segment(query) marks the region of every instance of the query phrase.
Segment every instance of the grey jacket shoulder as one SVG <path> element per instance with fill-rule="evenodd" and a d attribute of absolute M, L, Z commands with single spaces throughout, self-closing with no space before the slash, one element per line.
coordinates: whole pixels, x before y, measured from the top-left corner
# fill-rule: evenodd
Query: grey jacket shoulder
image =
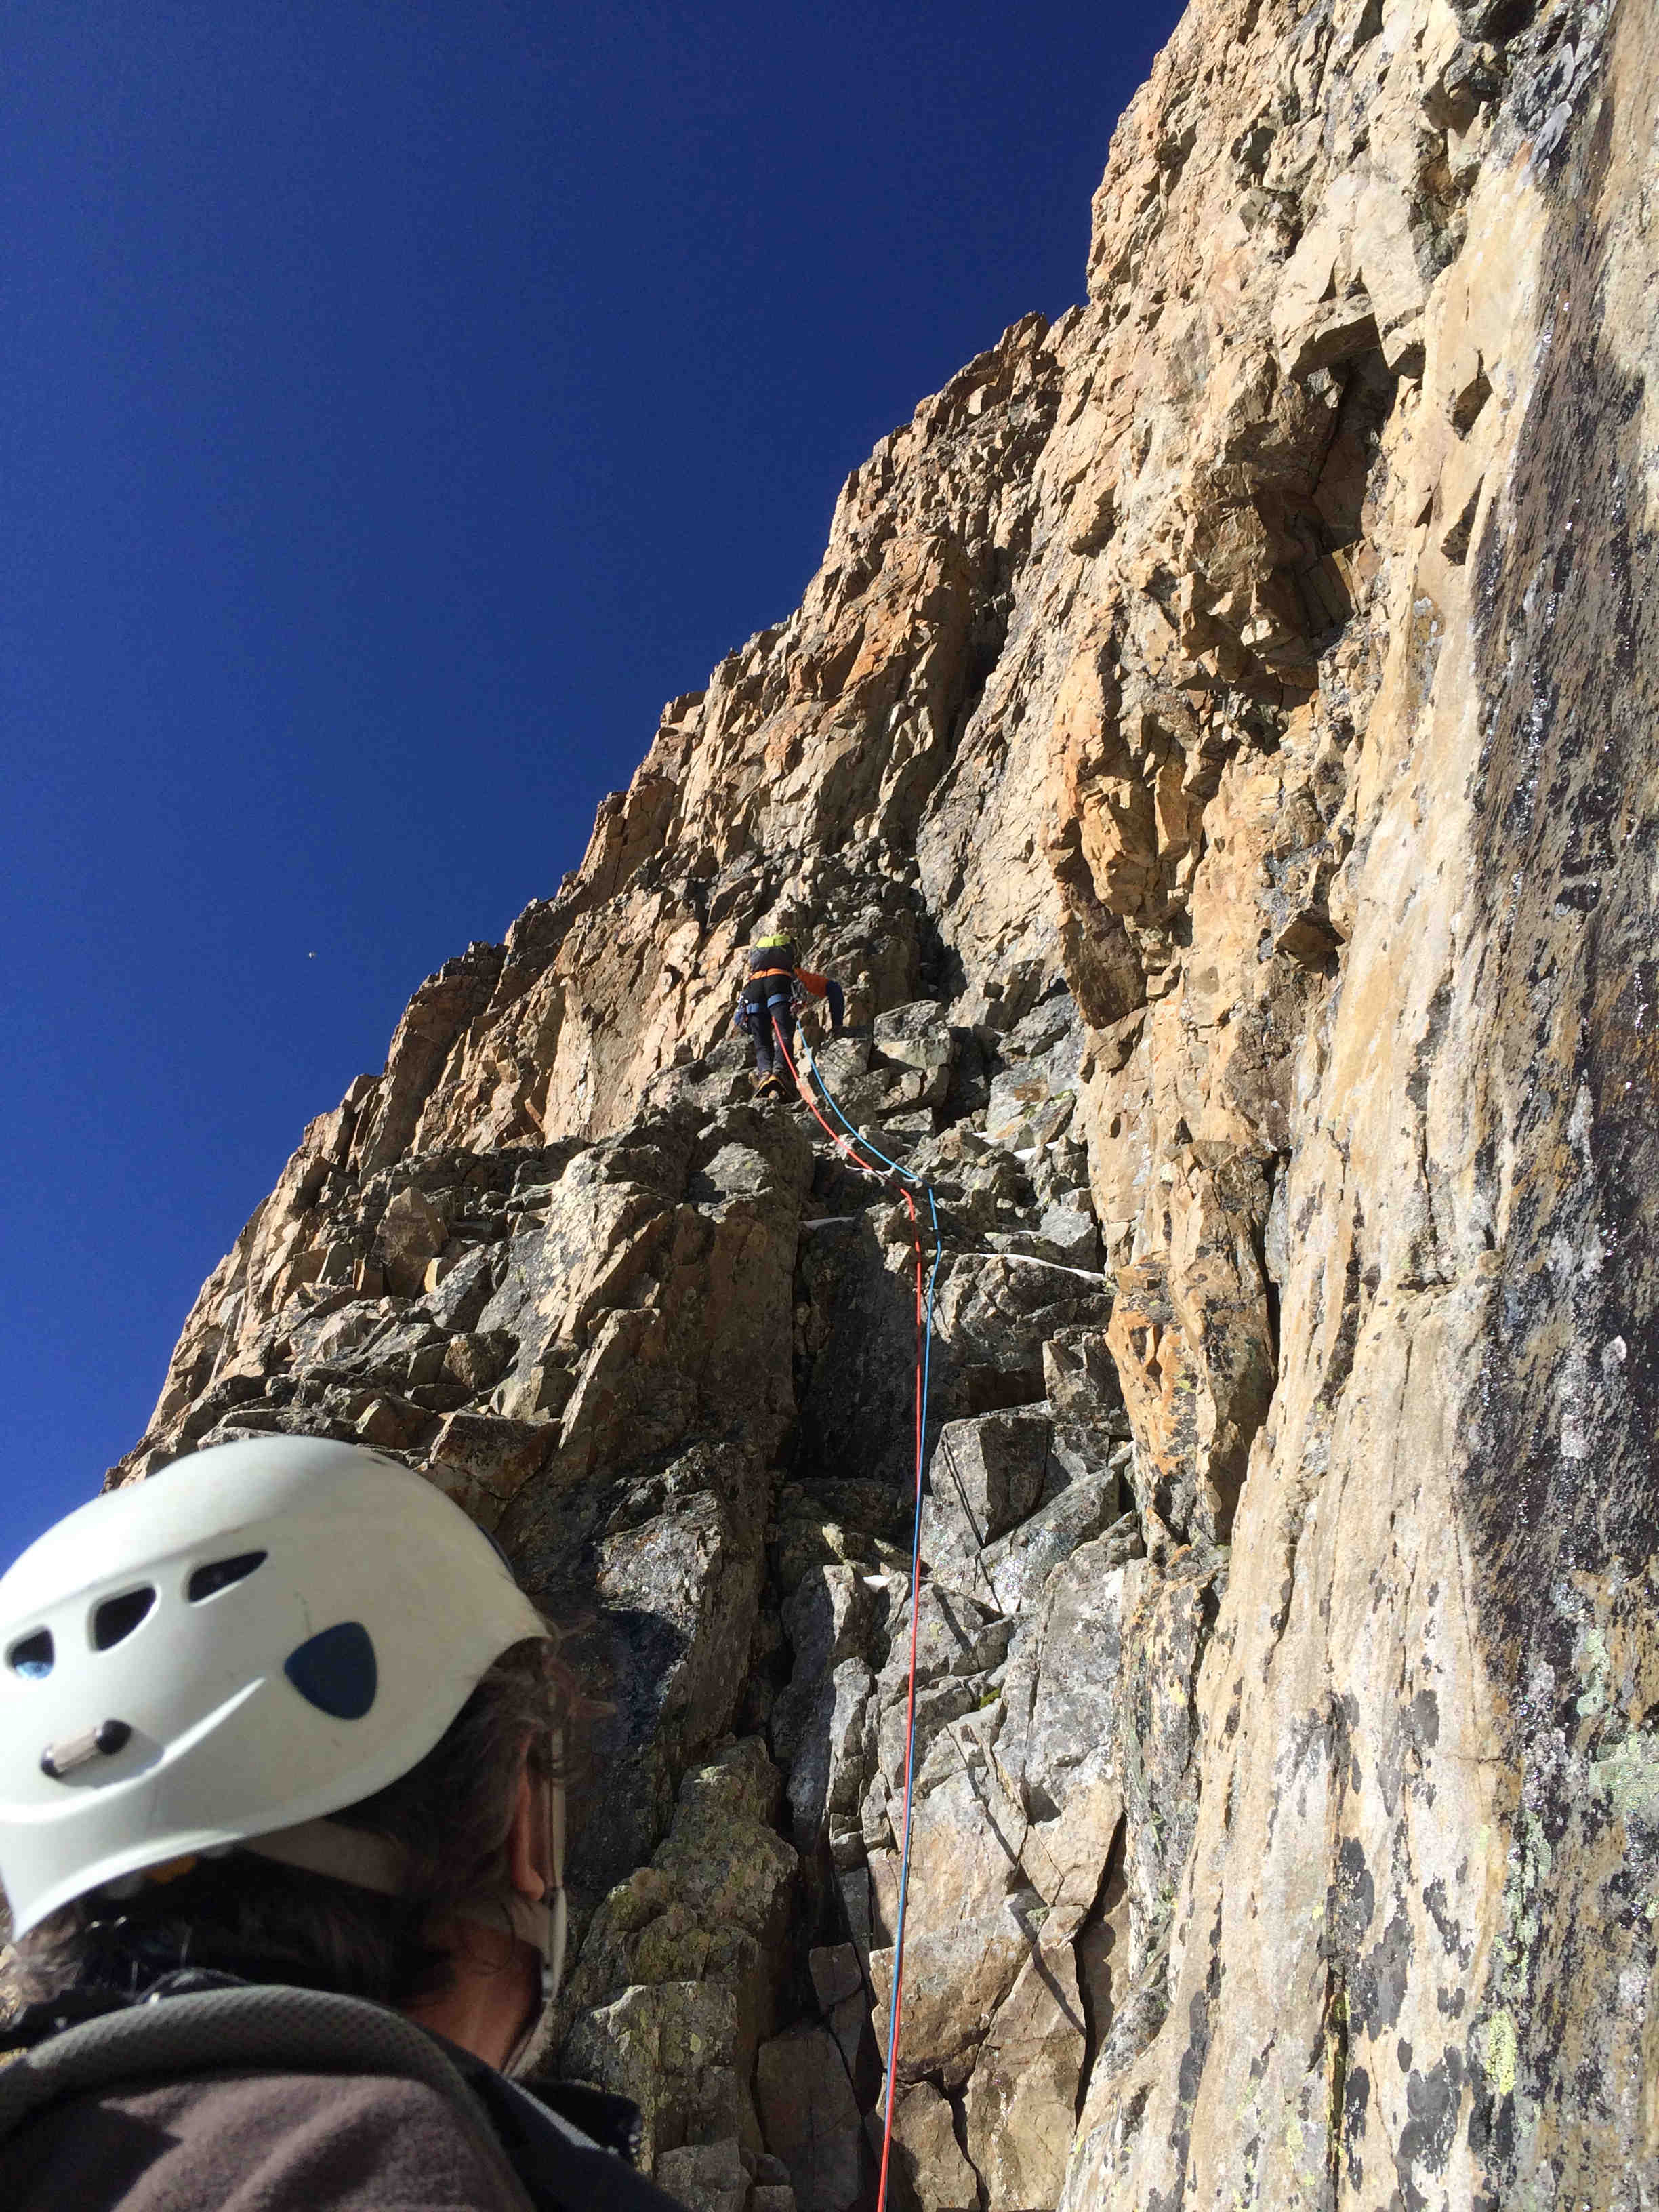
<path fill-rule="evenodd" d="M 82 2021 L 18 2053 L 0 2069 L 0 2154 L 32 2118 L 67 2100 L 79 2101 L 110 2090 L 172 2089 L 207 2075 L 380 2077 L 422 2085 L 441 2100 L 489 2186 L 483 2212 L 584 2212 L 599 2204 L 622 2212 L 679 2212 L 671 2199 L 568 2121 L 486 2066 L 448 2048 L 396 2012 L 360 2000 L 289 1987 L 251 1984 L 143 2002 Z"/>
<path fill-rule="evenodd" d="M 532 2212 L 535 2203 L 495 2147 L 462 2124 L 450 2100 L 425 2082 L 388 2075 L 226 2069 L 90 2089 L 40 2107 L 0 2144 L 0 2202 L 16 2212 Z"/>

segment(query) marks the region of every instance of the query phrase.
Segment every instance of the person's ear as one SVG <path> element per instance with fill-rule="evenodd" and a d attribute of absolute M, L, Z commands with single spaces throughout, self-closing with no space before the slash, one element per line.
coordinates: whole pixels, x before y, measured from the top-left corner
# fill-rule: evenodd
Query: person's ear
<path fill-rule="evenodd" d="M 507 1838 L 507 1873 L 512 1887 L 520 1893 L 538 1901 L 544 1896 L 550 1883 L 541 1862 L 548 1846 L 542 1832 L 540 1802 L 544 1793 L 531 1776 L 527 1751 L 520 1769 L 513 1814 Z"/>

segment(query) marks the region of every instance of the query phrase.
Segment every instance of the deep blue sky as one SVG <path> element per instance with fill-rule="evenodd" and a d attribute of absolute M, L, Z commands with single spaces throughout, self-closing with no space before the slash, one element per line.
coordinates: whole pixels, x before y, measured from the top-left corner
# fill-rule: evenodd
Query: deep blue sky
<path fill-rule="evenodd" d="M 0 701 L 6 747 L 0 1360 L 8 1465 L 0 1486 L 0 1563 L 96 1483 L 143 1429 L 187 1307 L 314 1115 L 375 1066 L 413 986 L 471 938 L 493 938 L 580 858 L 598 799 L 632 773 L 665 698 L 696 686 L 726 649 L 791 610 L 817 561 L 838 485 L 880 437 L 1020 314 L 1081 297 L 1089 209 L 1114 122 L 1179 10 L 966 0 L 704 4 L 179 0 L 168 6 L 12 0 L 0 82 Z"/>

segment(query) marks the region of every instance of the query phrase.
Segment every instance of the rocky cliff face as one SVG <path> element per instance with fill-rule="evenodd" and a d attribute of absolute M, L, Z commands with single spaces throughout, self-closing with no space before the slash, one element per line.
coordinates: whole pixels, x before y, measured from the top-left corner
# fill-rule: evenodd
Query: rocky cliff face
<path fill-rule="evenodd" d="M 280 1428 L 365 1437 L 421 1466 L 497 1532 L 611 1703 L 579 1852 L 581 1942 L 565 2002 L 565 2063 L 644 2100 L 658 2175 L 699 2208 L 835 2212 L 867 2200 L 891 1968 L 910 1607 L 919 1608 L 918 1800 L 897 2110 L 902 2192 L 921 2207 L 1638 2205 L 1659 2193 L 1655 1277 L 1655 498 L 1659 38 L 1646 0 L 1197 0 L 1119 129 L 1096 204 L 1086 306 L 1012 327 L 854 472 L 803 606 L 677 702 L 560 892 L 421 987 L 377 1075 L 316 1123 L 191 1313 L 131 1480 L 205 1442 Z M 821 1055 L 846 1112 L 936 1191 L 943 1229 L 922 1577 L 908 1587 L 913 1242 L 904 1206 L 846 1167 L 804 1113 L 754 1105 L 726 1023 L 745 941 L 778 924 L 848 986 L 856 1030 Z"/>

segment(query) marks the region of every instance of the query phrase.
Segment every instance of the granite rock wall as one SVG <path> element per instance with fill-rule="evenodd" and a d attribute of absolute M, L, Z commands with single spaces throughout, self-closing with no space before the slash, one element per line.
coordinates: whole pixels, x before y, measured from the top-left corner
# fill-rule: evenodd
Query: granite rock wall
<path fill-rule="evenodd" d="M 922 2207 L 1627 2205 L 1659 2198 L 1655 1395 L 1655 500 L 1659 28 L 1648 0 L 1195 0 L 1112 141 L 1079 307 L 1014 325 L 853 473 L 803 605 L 677 701 L 559 892 L 421 986 L 379 1072 L 320 1119 L 197 1301 L 127 1481 L 212 1440 L 275 1431 L 357 1437 L 419 1466 L 499 1535 L 607 1704 L 576 1851 L 579 1942 L 561 2021 L 565 2065 L 641 2099 L 658 2176 L 710 2212 L 836 2212 L 871 2201 L 892 1978 L 911 1612 L 920 1656 L 908 1937 L 894 2100 L 896 2197 Z M 819 1059 L 845 1113 L 934 1194 L 939 1228 L 921 1582 L 910 1578 L 915 1269 L 936 1258 L 893 1179 L 857 1174 L 801 1108 L 756 1103 L 728 1021 L 745 943 L 770 925 L 848 985 L 850 1027 Z"/>

